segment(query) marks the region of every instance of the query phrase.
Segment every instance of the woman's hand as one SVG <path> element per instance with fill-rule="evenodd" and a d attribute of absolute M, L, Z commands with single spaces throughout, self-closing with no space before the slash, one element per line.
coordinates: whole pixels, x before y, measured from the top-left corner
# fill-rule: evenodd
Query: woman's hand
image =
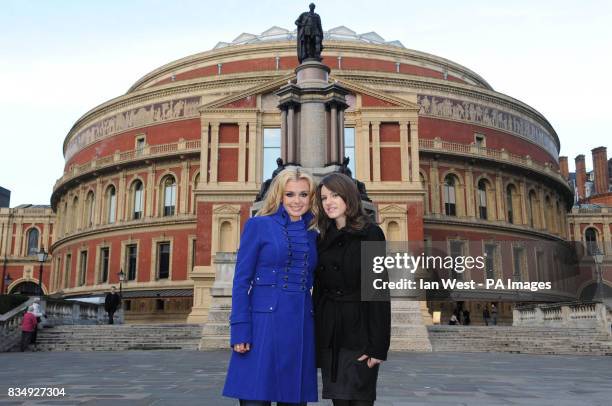
<path fill-rule="evenodd" d="M 367 366 L 370 368 L 372 368 L 379 364 L 380 364 L 383 362 L 382 360 L 371 357 L 369 357 L 369 356 L 365 354 L 358 358 L 358 361 L 363 361 L 367 359 Z"/>
<path fill-rule="evenodd" d="M 233 348 L 234 351 L 240 353 L 245 353 L 249 351 L 250 351 L 250 343 L 241 343 L 239 344 L 235 344 Z"/>

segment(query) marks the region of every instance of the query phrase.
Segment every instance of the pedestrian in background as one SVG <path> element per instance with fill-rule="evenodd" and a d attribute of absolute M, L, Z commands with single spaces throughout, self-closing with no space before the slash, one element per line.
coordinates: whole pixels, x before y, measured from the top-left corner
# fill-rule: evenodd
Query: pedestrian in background
<path fill-rule="evenodd" d="M 24 352 L 32 341 L 33 335 L 37 328 L 37 321 L 36 317 L 34 313 L 34 306 L 32 305 L 28 307 L 26 314 L 24 314 L 21 329 L 22 327 L 21 347 L 20 345 L 21 352 Z"/>
<path fill-rule="evenodd" d="M 489 324 L 490 317 L 490 313 L 488 307 L 488 305 L 485 305 L 483 311 L 482 315 L 486 326 L 490 325 Z"/>
<path fill-rule="evenodd" d="M 491 317 L 492 323 L 495 327 L 497 325 L 498 311 L 498 310 L 495 304 L 491 304 Z"/>
<path fill-rule="evenodd" d="M 114 317 L 113 319 L 114 314 L 119 307 L 121 302 L 121 297 L 116 293 L 116 289 L 114 286 L 111 288 L 111 292 L 107 293 L 105 300 L 105 310 L 108 314 L 109 319 L 107 324 L 114 324 Z"/>

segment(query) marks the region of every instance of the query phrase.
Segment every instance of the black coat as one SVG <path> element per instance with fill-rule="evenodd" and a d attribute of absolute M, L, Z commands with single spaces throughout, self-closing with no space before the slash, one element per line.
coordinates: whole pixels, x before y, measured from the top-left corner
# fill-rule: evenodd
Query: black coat
<path fill-rule="evenodd" d="M 104 307 L 106 312 L 115 312 L 119 306 L 121 301 L 119 294 L 115 293 L 110 293 L 110 292 L 106 294 L 105 301 L 105 305 Z"/>
<path fill-rule="evenodd" d="M 323 240 L 319 241 L 318 248 L 319 261 L 315 274 L 313 297 L 315 313 L 315 328 L 318 353 L 332 348 L 332 365 L 337 359 L 339 349 L 362 350 L 365 355 L 386 361 L 390 341 L 391 312 L 389 301 L 361 301 L 361 241 L 384 241 L 385 237 L 381 229 L 375 224 L 370 224 L 360 231 L 354 231 L 344 228 L 340 230 L 332 223 Z"/>

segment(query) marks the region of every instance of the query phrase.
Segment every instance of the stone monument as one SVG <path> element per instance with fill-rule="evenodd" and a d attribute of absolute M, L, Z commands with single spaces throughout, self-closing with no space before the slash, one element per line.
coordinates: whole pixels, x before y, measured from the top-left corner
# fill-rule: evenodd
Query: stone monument
<path fill-rule="evenodd" d="M 278 166 L 272 177 L 264 182 L 251 209 L 251 216 L 258 211 L 274 176 L 286 167 L 297 166 L 309 172 L 318 180 L 330 173 L 339 172 L 352 176 L 348 167 L 348 159 L 344 155 L 344 112 L 348 105 L 345 98 L 349 91 L 338 83 L 329 83 L 330 68 L 322 63 L 323 35 L 320 16 L 314 12 L 315 5 L 310 3 L 310 11 L 302 13 L 295 22 L 297 26 L 297 53 L 300 64 L 295 70 L 296 78 L 275 92 L 279 99 L 278 107 L 281 112 L 281 156 L 277 161 Z M 215 260 L 215 281 L 211 290 L 212 301 L 207 322 L 204 327 L 200 349 L 229 348 L 229 328 L 228 321 L 231 308 L 231 282 L 233 278 L 235 254 L 217 253 Z M 392 349 L 432 351 L 423 320 L 419 301 L 399 301 L 393 303 L 392 332 Z M 365 209 L 376 218 L 376 209 L 368 197 L 364 183 L 355 180 Z"/>

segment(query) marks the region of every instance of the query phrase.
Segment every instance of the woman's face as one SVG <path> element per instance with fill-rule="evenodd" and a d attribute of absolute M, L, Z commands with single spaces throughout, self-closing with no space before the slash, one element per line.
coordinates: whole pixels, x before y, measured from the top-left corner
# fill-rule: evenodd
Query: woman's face
<path fill-rule="evenodd" d="M 328 217 L 333 220 L 341 219 L 346 217 L 346 211 L 347 207 L 345 201 L 336 193 L 330 190 L 326 186 L 322 186 L 321 191 L 321 195 L 322 205 L 325 212 Z"/>
<path fill-rule="evenodd" d="M 290 180 L 286 183 L 282 201 L 283 206 L 293 221 L 297 221 L 304 214 L 310 209 L 310 205 L 309 190 L 310 190 L 308 181 L 301 179 L 299 180 Z"/>

